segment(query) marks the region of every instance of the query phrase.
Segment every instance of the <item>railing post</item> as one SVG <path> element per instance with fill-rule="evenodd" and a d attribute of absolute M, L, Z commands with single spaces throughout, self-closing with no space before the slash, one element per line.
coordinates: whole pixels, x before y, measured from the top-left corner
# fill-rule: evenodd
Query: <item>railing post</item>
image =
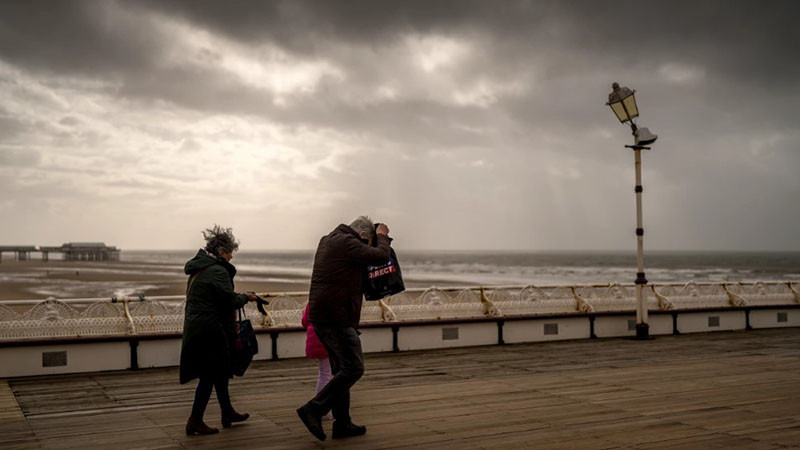
<path fill-rule="evenodd" d="M 116 297 L 112 297 L 111 303 L 115 303 L 120 302 L 123 304 L 123 309 L 124 315 L 128 322 L 128 325 L 130 330 L 130 334 L 136 334 L 136 330 L 134 321 L 130 312 L 129 305 L 129 300 L 126 298 L 119 299 Z M 142 296 L 139 301 L 143 301 L 144 299 Z"/>
<path fill-rule="evenodd" d="M 279 335 L 279 332 L 275 331 L 271 331 L 273 332 L 270 332 L 271 342 L 271 358 L 273 361 L 277 361 L 279 359 L 278 354 L 278 350 L 277 343 Z"/>
<path fill-rule="evenodd" d="M 390 306 L 388 305 L 381 299 L 377 302 L 381 310 L 381 317 L 384 322 L 392 322 L 397 320 L 396 315 Z"/>
<path fill-rule="evenodd" d="M 505 344 L 504 337 L 504 320 L 500 319 L 495 323 L 497 323 L 498 333 L 498 345 L 503 345 Z"/>
<path fill-rule="evenodd" d="M 135 338 L 130 340 L 129 339 L 130 351 L 130 369 L 136 371 L 134 370 L 139 370 L 138 359 L 138 347 L 139 341 Z"/>
<path fill-rule="evenodd" d="M 392 331 L 392 337 L 393 341 L 392 346 L 392 352 L 396 352 L 395 353 L 399 352 L 399 345 L 398 341 L 399 327 L 398 325 L 392 325 L 391 329 Z"/>

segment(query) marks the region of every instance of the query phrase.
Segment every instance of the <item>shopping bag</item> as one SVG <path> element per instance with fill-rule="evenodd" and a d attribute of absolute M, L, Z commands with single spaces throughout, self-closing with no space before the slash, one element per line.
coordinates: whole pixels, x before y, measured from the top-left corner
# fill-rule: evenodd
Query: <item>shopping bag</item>
<path fill-rule="evenodd" d="M 363 284 L 363 292 L 366 299 L 372 301 L 379 300 L 385 297 L 397 294 L 405 290 L 405 288 L 397 256 L 393 248 L 391 251 L 390 260 L 385 264 L 374 266 L 370 265 L 366 267 Z"/>

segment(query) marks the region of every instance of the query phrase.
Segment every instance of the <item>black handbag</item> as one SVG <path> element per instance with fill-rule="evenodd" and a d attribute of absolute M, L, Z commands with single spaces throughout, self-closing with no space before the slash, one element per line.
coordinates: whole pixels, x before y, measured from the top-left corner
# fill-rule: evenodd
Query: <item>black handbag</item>
<path fill-rule="evenodd" d="M 376 266 L 367 266 L 365 272 L 363 284 L 363 292 L 366 299 L 372 301 L 379 300 L 385 297 L 397 294 L 405 290 L 402 275 L 395 251 L 391 249 L 390 259 L 387 263 Z"/>
<path fill-rule="evenodd" d="M 232 370 L 234 375 L 242 377 L 252 361 L 254 355 L 258 353 L 258 344 L 253 327 L 249 319 L 246 319 L 243 308 L 238 309 L 238 320 L 234 321 L 235 335 L 232 359 Z"/>

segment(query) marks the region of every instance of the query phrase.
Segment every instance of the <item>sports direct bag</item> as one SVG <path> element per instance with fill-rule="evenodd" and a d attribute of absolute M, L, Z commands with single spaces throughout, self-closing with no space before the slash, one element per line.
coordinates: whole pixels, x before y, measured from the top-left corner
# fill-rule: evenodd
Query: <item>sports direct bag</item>
<path fill-rule="evenodd" d="M 243 376 L 245 372 L 252 360 L 254 355 L 258 353 L 258 343 L 251 323 L 249 319 L 244 318 L 244 308 L 238 309 L 238 320 L 234 321 L 235 333 L 235 337 L 233 353 L 232 357 L 233 373 L 238 376 Z"/>
<path fill-rule="evenodd" d="M 390 259 L 386 264 L 375 266 L 367 266 L 366 268 L 363 291 L 366 299 L 373 301 L 402 292 L 405 288 L 400 268 L 395 251 L 391 248 L 391 254 Z"/>

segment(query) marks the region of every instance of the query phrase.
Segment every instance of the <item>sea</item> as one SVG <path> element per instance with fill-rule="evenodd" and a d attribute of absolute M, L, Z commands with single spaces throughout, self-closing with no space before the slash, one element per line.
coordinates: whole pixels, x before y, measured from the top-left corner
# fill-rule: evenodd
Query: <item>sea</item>
<path fill-rule="evenodd" d="M 438 282 L 465 285 L 550 285 L 604 283 L 631 283 L 636 278 L 637 264 L 635 252 L 608 251 L 556 251 L 552 252 L 514 251 L 441 251 L 399 250 L 398 258 L 404 279 L 419 284 L 434 284 Z M 645 253 L 646 278 L 652 283 L 777 280 L 800 281 L 800 252 L 759 252 L 649 251 Z M 290 281 L 298 277 L 307 278 L 311 275 L 314 252 L 310 251 L 239 251 L 232 261 L 243 275 L 255 281 Z M 180 271 L 185 263 L 196 251 L 123 251 L 120 258 L 125 261 L 163 264 L 176 271 Z"/>

